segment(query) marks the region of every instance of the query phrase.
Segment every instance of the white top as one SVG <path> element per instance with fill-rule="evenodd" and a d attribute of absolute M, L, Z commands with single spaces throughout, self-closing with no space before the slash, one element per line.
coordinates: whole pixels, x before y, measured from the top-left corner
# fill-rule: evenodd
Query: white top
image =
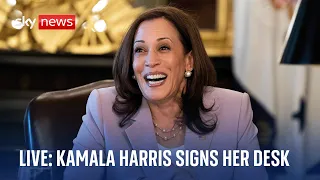
<path fill-rule="evenodd" d="M 173 163 L 171 164 L 175 164 L 176 160 L 177 160 L 176 155 L 176 151 L 179 150 L 183 150 L 185 149 L 184 145 L 178 146 L 180 147 L 171 148 L 167 148 L 158 143 L 159 150 L 170 150 L 171 152 L 171 160 Z"/>

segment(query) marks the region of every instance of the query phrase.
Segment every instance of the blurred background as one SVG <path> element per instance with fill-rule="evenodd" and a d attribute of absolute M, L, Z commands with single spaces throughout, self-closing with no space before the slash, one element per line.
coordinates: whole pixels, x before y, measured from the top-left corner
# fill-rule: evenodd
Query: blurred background
<path fill-rule="evenodd" d="M 19 149 L 25 149 L 23 125 L 24 113 L 29 102 L 35 97 L 45 92 L 68 89 L 105 79 L 112 79 L 112 68 L 113 58 L 130 23 L 141 13 L 149 8 L 164 5 L 170 5 L 183 9 L 196 19 L 207 52 L 217 71 L 218 87 L 226 88 L 250 93 L 254 115 L 253 119 L 259 130 L 258 138 L 262 149 L 291 149 L 293 153 L 289 160 L 291 166 L 287 168 L 267 168 L 269 173 L 272 178 L 294 177 L 316 179 L 319 168 L 317 164 L 320 159 L 316 152 L 320 149 L 319 130 L 320 124 L 316 122 L 320 119 L 319 108 L 320 96 L 318 95 L 320 74 L 319 66 L 280 65 L 280 59 L 291 19 L 295 16 L 295 8 L 299 2 L 291 0 L 138 0 L 0 0 L 0 180 L 16 180 L 19 164 Z M 31 29 L 15 19 L 20 18 L 36 18 L 40 14 L 76 14 L 76 30 L 39 30 L 36 26 Z"/>

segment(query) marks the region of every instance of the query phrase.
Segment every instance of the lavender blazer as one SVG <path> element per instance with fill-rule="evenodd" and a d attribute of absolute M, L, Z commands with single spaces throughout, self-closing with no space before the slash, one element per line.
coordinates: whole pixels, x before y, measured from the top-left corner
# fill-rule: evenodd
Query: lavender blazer
<path fill-rule="evenodd" d="M 158 149 L 157 143 L 151 116 L 151 112 L 145 99 L 143 98 L 142 105 L 136 114 L 132 117 L 133 122 L 130 126 L 122 128 L 118 127 L 119 117 L 112 110 L 112 106 L 117 93 L 114 87 L 93 90 L 88 99 L 86 113 L 83 117 L 83 122 L 77 136 L 74 140 L 74 150 L 83 150 L 87 149 L 104 150 L 112 150 L 117 153 L 119 150 L 142 149 Z M 207 87 L 203 97 L 206 107 L 215 103 L 213 110 L 207 113 L 200 114 L 202 117 L 213 116 L 217 116 L 217 125 L 215 130 L 211 133 L 204 136 L 200 136 L 189 129 L 186 130 L 184 146 L 186 150 L 227 150 L 242 149 L 251 151 L 259 149 L 257 134 L 258 130 L 252 121 L 253 114 L 248 94 L 220 88 Z M 168 170 L 174 168 L 158 167 L 121 167 L 117 166 L 113 167 L 67 167 L 64 173 L 64 180 L 80 180 L 84 179 L 99 180 L 132 180 L 145 179 L 152 180 L 157 179 L 165 180 L 170 179 L 176 171 Z M 258 179 L 263 180 L 268 179 L 267 174 L 264 167 L 222 167 L 222 161 L 219 157 L 219 166 L 215 167 L 196 167 L 188 168 L 188 172 L 192 173 L 194 179 L 201 180 L 211 180 L 215 179 L 224 180 L 237 180 Z M 117 165 L 117 158 L 115 158 L 116 163 Z M 188 180 L 186 178 L 181 179 Z"/>

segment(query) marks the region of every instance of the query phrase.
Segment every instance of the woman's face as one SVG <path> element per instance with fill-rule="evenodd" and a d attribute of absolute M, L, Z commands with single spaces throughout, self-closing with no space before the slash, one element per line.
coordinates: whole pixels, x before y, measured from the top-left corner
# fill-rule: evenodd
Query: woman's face
<path fill-rule="evenodd" d="M 192 70 L 193 60 L 191 52 L 185 54 L 184 48 L 181 41 L 180 42 L 179 34 L 174 25 L 170 22 L 163 18 L 152 19 L 141 23 L 136 32 L 133 47 L 133 69 L 140 89 L 144 97 L 149 101 L 160 102 L 164 102 L 180 95 L 186 83 L 186 79 L 184 77 L 185 70 Z"/>

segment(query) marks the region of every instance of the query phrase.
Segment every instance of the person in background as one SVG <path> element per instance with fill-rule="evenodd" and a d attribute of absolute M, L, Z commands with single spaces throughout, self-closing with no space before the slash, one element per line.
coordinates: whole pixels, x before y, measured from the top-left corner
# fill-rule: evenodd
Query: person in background
<path fill-rule="evenodd" d="M 168 167 L 120 167 L 118 160 L 120 150 L 171 150 L 173 155 L 176 150 L 247 150 L 251 152 L 260 148 L 257 138 L 258 131 L 252 120 L 252 111 L 248 94 L 215 87 L 216 77 L 214 68 L 204 48 L 196 22 L 184 12 L 176 8 L 167 6 L 154 8 L 143 13 L 135 20 L 126 34 L 115 57 L 113 71 L 115 87 L 105 88 L 93 90 L 88 99 L 86 113 L 83 117 L 83 122 L 77 136 L 74 140 L 74 150 L 102 150 L 106 152 L 111 149 L 115 154 L 116 167 L 67 167 L 64 173 L 64 180 L 78 180 L 82 179 L 101 180 L 118 180 L 122 179 L 135 180 L 139 179 L 152 180 L 167 180 L 217 179 L 221 180 L 237 179 L 241 180 L 254 179 L 267 180 L 267 174 L 264 167 L 223 167 L 220 159 L 218 167 L 179 167 L 175 165 Z"/>

